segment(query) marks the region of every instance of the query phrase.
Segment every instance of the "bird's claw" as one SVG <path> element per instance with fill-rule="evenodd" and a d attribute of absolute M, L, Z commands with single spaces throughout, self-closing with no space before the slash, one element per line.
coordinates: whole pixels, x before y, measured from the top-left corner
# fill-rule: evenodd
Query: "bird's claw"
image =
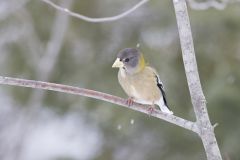
<path fill-rule="evenodd" d="M 134 102 L 132 97 L 129 97 L 126 102 L 128 106 L 129 107 L 133 105 L 133 101 Z"/>
<path fill-rule="evenodd" d="M 150 108 L 149 106 L 147 110 L 149 115 L 150 116 L 151 116 L 154 110 L 154 106 L 150 106 Z"/>

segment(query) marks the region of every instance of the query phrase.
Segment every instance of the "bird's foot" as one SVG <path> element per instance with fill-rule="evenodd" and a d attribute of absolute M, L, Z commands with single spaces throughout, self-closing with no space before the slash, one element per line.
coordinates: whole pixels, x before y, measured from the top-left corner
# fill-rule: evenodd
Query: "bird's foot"
<path fill-rule="evenodd" d="M 148 111 L 149 116 L 151 116 L 154 110 L 154 105 L 150 105 L 152 106 L 148 107 L 147 111 Z"/>
<path fill-rule="evenodd" d="M 129 97 L 126 101 L 126 102 L 129 108 L 130 107 L 133 105 L 134 101 L 133 102 L 133 97 Z"/>

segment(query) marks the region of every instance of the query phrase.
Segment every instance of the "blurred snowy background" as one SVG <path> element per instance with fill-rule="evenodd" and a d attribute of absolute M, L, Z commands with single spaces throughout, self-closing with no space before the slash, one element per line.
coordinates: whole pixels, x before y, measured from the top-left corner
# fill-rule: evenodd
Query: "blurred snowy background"
<path fill-rule="evenodd" d="M 59 83 L 97 90 L 122 97 L 126 97 L 117 81 L 117 70 L 112 69 L 111 66 L 119 50 L 128 47 L 135 47 L 138 43 L 146 58 L 158 71 L 167 91 L 167 97 L 172 110 L 177 115 L 194 121 L 194 115 L 190 100 L 181 57 L 181 52 L 172 2 L 167 0 L 152 0 L 125 18 L 114 22 L 96 23 L 89 23 L 63 14 L 40 0 L 0 0 L 0 75 Z M 48 91 L 35 90 L 26 88 L 7 86 L 1 85 L 0 90 L 0 160 L 130 160 L 151 160 L 155 159 L 168 160 L 196 160 L 205 159 L 205 154 L 200 140 L 195 134 L 160 120 L 105 102 L 87 98 Z M 204 91 L 208 104 L 208 108 L 212 123 L 220 123 L 215 131 L 223 156 L 227 160 L 240 160 L 240 152 L 239 138 L 240 132 L 240 70 L 240 2 L 232 1 L 220 10 L 212 8 L 204 10 L 189 9 L 200 75 Z M 134 0 L 100 0 L 54 0 L 54 2 L 78 13 L 92 17 L 101 17 L 117 15 L 130 8 L 140 1 Z M 198 0 L 193 2 L 207 2 Z"/>

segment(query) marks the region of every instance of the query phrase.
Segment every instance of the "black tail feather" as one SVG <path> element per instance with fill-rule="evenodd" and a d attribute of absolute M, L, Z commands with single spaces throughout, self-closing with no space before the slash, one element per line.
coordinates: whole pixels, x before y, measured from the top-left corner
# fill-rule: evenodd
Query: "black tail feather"
<path fill-rule="evenodd" d="M 164 103 L 167 107 L 169 109 L 170 109 L 167 103 L 166 97 L 166 93 L 165 93 L 163 85 L 160 81 L 157 75 L 156 77 L 157 81 L 157 85 L 160 90 L 162 94 Z"/>

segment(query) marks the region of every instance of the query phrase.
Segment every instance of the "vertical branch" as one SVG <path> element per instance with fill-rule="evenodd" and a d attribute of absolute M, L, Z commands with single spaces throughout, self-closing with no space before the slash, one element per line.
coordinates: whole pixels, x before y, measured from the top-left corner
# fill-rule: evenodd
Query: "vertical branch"
<path fill-rule="evenodd" d="M 193 43 L 193 42 L 190 24 L 188 14 L 187 8 L 185 0 L 173 0 L 178 27 L 182 51 L 183 61 L 189 89 L 193 106 L 197 121 L 197 125 L 199 129 L 199 135 L 203 143 L 208 160 L 222 160 L 221 154 L 215 137 L 214 130 L 209 118 L 206 106 L 206 101 L 202 89 L 199 76 Z"/>
<path fill-rule="evenodd" d="M 63 45 L 65 33 L 68 27 L 69 23 L 69 19 L 70 17 L 60 12 L 56 12 L 56 17 L 53 23 L 53 25 L 51 31 L 50 39 L 47 45 L 47 47 L 45 53 L 38 64 L 36 70 L 37 79 L 48 81 L 50 77 L 51 76 L 59 56 L 62 45 Z M 38 106 L 35 104 L 39 104 L 44 96 L 44 92 L 37 92 L 35 91 L 32 95 L 28 104 L 28 106 Z M 73 1 L 74 0 L 62 0 L 61 2 L 62 6 L 68 7 L 68 8 L 72 5 Z"/>
<path fill-rule="evenodd" d="M 60 12 L 58 12 L 57 11 L 55 20 L 54 20 L 51 32 L 50 39 L 47 45 L 46 52 L 40 60 L 40 61 L 36 66 L 36 71 L 37 79 L 46 80 L 46 81 L 49 79 L 60 54 L 60 52 L 62 45 L 64 41 L 64 36 L 69 24 L 69 19 L 70 17 Z M 34 117 L 37 115 L 38 109 L 41 105 L 42 100 L 44 97 L 44 92 L 34 91 L 31 95 L 29 99 L 30 99 L 28 103 L 26 108 L 27 110 L 26 115 L 22 118 L 20 122 L 21 126 L 21 130 L 19 134 L 18 135 L 18 140 L 16 143 L 15 150 L 15 154 L 13 159 L 21 159 L 22 145 L 28 132 L 33 126 Z M 73 0 L 61 0 L 61 4 L 66 7 L 69 8 L 72 6 Z"/>

